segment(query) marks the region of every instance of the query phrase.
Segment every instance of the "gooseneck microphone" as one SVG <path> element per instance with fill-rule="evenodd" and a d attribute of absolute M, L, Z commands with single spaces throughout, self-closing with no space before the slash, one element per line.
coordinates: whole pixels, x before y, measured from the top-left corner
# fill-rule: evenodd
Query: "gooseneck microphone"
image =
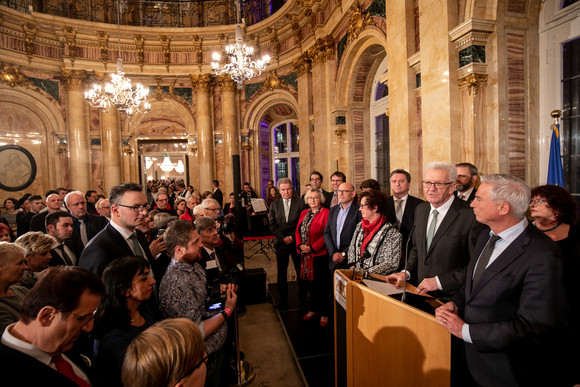
<path fill-rule="evenodd" d="M 411 240 L 413 237 L 414 230 L 415 228 L 415 224 L 413 224 L 412 228 L 411 228 L 405 249 L 405 259 L 404 272 L 403 270 L 404 276 L 404 287 L 401 299 L 401 302 L 405 303 L 406 302 L 406 298 L 407 288 L 406 289 L 407 281 L 407 269 L 409 250 L 409 244 Z"/>

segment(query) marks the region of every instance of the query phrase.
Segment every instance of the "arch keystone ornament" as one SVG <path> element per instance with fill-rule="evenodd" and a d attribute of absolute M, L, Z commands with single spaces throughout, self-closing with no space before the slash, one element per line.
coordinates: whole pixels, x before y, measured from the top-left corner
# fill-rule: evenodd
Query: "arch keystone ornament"
<path fill-rule="evenodd" d="M 360 34 L 366 27 L 370 26 L 375 25 L 374 21 L 368 12 L 363 12 L 361 5 L 357 1 L 351 8 L 351 16 L 348 30 L 348 34 L 347 45 L 353 41 L 357 39 Z"/>

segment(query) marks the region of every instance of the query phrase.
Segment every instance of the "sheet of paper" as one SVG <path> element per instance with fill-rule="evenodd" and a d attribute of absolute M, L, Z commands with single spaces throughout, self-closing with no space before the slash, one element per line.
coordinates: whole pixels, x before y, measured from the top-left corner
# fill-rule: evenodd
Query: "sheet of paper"
<path fill-rule="evenodd" d="M 262 212 L 267 211 L 267 208 L 265 200 L 262 198 L 251 198 L 251 204 L 254 212 Z"/>
<path fill-rule="evenodd" d="M 403 288 L 395 288 L 394 285 L 386 282 L 370 279 L 367 279 L 362 282 L 371 289 L 375 291 L 385 295 L 398 294 L 403 292 Z"/>

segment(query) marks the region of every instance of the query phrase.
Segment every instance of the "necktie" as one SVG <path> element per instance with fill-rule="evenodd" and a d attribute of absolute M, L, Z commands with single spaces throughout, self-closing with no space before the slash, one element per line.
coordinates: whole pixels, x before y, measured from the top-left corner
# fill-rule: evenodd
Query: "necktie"
<path fill-rule="evenodd" d="M 427 233 L 427 250 L 429 250 L 429 248 L 436 230 L 438 211 L 433 209 L 432 214 L 432 220 Z"/>
<path fill-rule="evenodd" d="M 85 381 L 75 373 L 71 364 L 67 361 L 60 355 L 54 355 L 52 359 L 57 371 L 81 387 L 90 387 L 90 384 Z"/>
<path fill-rule="evenodd" d="M 69 266 L 73 266 L 74 264 L 71 259 L 66 252 L 64 248 L 64 244 L 60 244 L 62 245 L 57 246 L 57 250 L 58 248 L 61 252 L 61 254 L 66 265 Z"/>
<path fill-rule="evenodd" d="M 288 222 L 290 207 L 290 200 L 288 199 L 284 199 L 284 206 L 285 218 L 286 222 Z"/>
<path fill-rule="evenodd" d="M 332 207 L 336 205 L 337 205 L 338 201 L 337 200 L 337 191 L 334 191 L 333 198 L 332 198 L 330 207 Z"/>
<path fill-rule="evenodd" d="M 402 204 L 403 200 L 401 199 L 395 199 L 395 203 L 396 217 L 399 224 L 400 225 L 402 221 L 402 217 L 403 213 L 402 208 Z"/>
<path fill-rule="evenodd" d="M 500 238 L 497 234 L 493 234 L 488 243 L 481 254 L 474 273 L 472 283 L 472 288 L 474 288 L 477 282 L 480 278 L 486 268 L 488 264 L 494 249 L 496 243 Z"/>
<path fill-rule="evenodd" d="M 461 194 L 457 197 L 460 197 L 458 198 L 465 201 L 466 200 L 466 196 L 464 194 Z"/>
<path fill-rule="evenodd" d="M 88 242 L 88 237 L 86 227 L 86 225 L 83 219 L 79 219 L 79 224 L 81 240 L 85 247 Z"/>
<path fill-rule="evenodd" d="M 137 234 L 134 232 L 130 237 L 133 243 L 133 249 L 136 256 L 145 257 L 145 255 L 144 255 L 138 240 Z"/>

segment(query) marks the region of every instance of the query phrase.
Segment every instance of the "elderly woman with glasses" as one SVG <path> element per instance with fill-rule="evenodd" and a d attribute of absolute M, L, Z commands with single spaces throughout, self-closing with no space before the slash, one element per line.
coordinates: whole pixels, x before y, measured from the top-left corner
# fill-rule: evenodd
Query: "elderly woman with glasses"
<path fill-rule="evenodd" d="M 398 268 L 401 254 L 402 241 L 402 237 L 395 224 L 392 224 L 387 221 L 387 199 L 385 194 L 376 190 L 363 192 L 360 197 L 360 211 L 362 215 L 362 219 L 355 229 L 347 255 L 349 265 L 353 267 L 358 266 L 371 273 L 385 275 L 392 273 Z"/>
<path fill-rule="evenodd" d="M 309 320 L 320 314 L 320 325 L 324 327 L 328 324 L 328 318 L 330 306 L 330 294 L 331 286 L 330 282 L 329 259 L 323 235 L 328 218 L 329 210 L 321 206 L 325 199 L 325 197 L 320 189 L 314 188 L 305 194 L 304 199 L 309 208 L 302 211 L 297 226 L 295 239 L 298 252 L 301 257 L 301 270 L 299 274 L 304 281 L 312 299 L 310 311 L 302 319 Z"/>
<path fill-rule="evenodd" d="M 184 386 L 199 387 L 204 385 L 207 370 L 206 365 L 207 357 L 204 344 L 199 328 L 191 320 L 182 318 L 162 320 L 146 330 L 134 339 L 127 349 L 123 365 L 122 374 L 123 387 L 180 387 Z"/>
<path fill-rule="evenodd" d="M 576 224 L 578 217 L 578 205 L 570 193 L 564 188 L 553 185 L 542 185 L 531 190 L 530 214 L 537 229 L 546 235 L 559 245 L 563 253 L 564 259 L 564 274 L 563 281 L 569 304 L 568 314 L 565 321 L 570 332 L 566 334 L 566 340 L 573 342 L 574 349 L 580 347 L 580 299 L 577 284 L 577 275 L 580 270 L 580 230 Z M 566 356 L 566 361 L 569 361 L 567 368 L 570 374 L 569 385 L 575 385 L 580 384 L 580 374 L 577 370 L 577 366 L 580 356 L 574 353 L 574 356 Z"/>
<path fill-rule="evenodd" d="M 141 257 L 130 256 L 113 260 L 104 271 L 102 279 L 105 286 L 105 292 L 95 316 L 95 326 L 93 334 L 94 340 L 94 377 L 97 385 L 108 386 L 121 386 L 121 371 L 125 350 L 134 338 L 156 322 L 155 315 L 148 309 L 146 301 L 151 298 L 155 281 L 151 275 L 147 260 Z"/>

